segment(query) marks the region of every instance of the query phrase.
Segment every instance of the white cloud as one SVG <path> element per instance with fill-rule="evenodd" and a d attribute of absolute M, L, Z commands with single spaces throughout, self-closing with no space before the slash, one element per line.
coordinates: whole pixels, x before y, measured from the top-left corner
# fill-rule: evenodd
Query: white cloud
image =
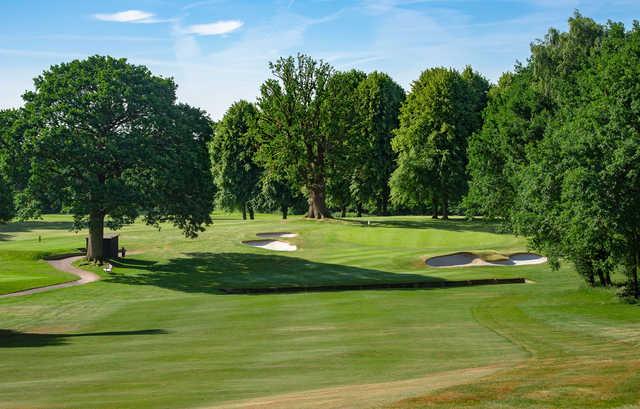
<path fill-rule="evenodd" d="M 189 34 L 194 34 L 206 36 L 211 35 L 220 35 L 230 33 L 238 29 L 243 26 L 244 22 L 237 20 L 224 20 L 206 24 L 199 24 L 188 26 L 185 32 Z"/>
<path fill-rule="evenodd" d="M 114 22 L 133 23 L 153 23 L 158 21 L 154 19 L 155 15 L 151 13 L 139 10 L 128 10 L 109 14 L 95 14 L 94 17 L 99 20 L 104 21 Z"/>

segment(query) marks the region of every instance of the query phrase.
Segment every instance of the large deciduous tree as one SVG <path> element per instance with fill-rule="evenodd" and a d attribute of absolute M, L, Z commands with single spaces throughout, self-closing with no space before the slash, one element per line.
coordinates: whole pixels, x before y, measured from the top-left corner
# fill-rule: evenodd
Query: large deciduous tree
<path fill-rule="evenodd" d="M 10 174 L 14 168 L 12 158 L 15 154 L 16 150 L 14 140 L 14 127 L 20 113 L 16 110 L 11 109 L 9 110 L 0 110 L 0 223 L 8 221 L 13 217 L 15 212 L 14 205 L 14 187 L 10 178 Z"/>
<path fill-rule="evenodd" d="M 207 144 L 211 137 L 211 126 L 205 114 L 200 110 L 176 103 L 176 84 L 170 79 L 155 76 L 145 67 L 128 64 L 126 60 L 109 57 L 95 56 L 53 66 L 35 79 L 35 90 L 25 93 L 25 113 L 31 126 L 24 135 L 30 156 L 30 178 L 21 198 L 26 214 L 38 214 L 37 199 L 43 191 L 56 191 L 74 216 L 76 228 L 88 226 L 90 235 L 87 257 L 98 262 L 103 259 L 102 241 L 105 224 L 114 229 L 132 222 L 141 214 L 147 223 L 155 225 L 167 221 L 174 222 L 188 237 L 195 237 L 210 221 L 213 198 L 213 188 Z"/>
<path fill-rule="evenodd" d="M 376 214 L 387 215 L 390 196 L 389 180 L 395 167 L 395 156 L 391 144 L 393 132 L 399 125 L 399 116 L 400 108 L 405 98 L 405 93 L 401 86 L 386 74 L 378 72 L 372 72 L 358 85 L 356 110 L 360 119 L 357 138 L 352 146 L 355 170 L 351 186 L 351 190 L 357 202 L 358 210 L 360 205 L 365 204 L 373 208 Z"/>
<path fill-rule="evenodd" d="M 400 127 L 396 130 L 392 145 L 398 156 L 397 167 L 390 181 L 392 196 L 395 202 L 407 205 L 419 205 L 430 199 L 432 203 L 434 217 L 438 217 L 438 209 L 442 209 L 443 218 L 448 218 L 450 202 L 459 200 L 466 191 L 466 181 L 467 145 L 469 136 L 480 126 L 480 113 L 483 108 L 488 82 L 483 78 L 469 69 L 462 75 L 453 69 L 435 68 L 424 71 L 418 80 L 413 83 L 411 92 L 401 110 L 400 119 Z"/>
<path fill-rule="evenodd" d="M 218 201 L 223 208 L 232 209 L 240 209 L 245 220 L 248 212 L 251 219 L 254 218 L 254 201 L 260 192 L 259 180 L 262 170 L 256 162 L 256 155 L 258 148 L 258 139 L 257 128 L 258 112 L 254 105 L 246 101 L 242 100 L 235 103 L 228 109 L 223 118 L 217 125 L 211 147 L 212 161 Z"/>
<path fill-rule="evenodd" d="M 263 142 L 260 155 L 267 171 L 279 174 L 295 187 L 300 187 L 308 196 L 309 206 L 307 216 L 311 218 L 322 218 L 331 217 L 326 201 L 326 189 L 327 167 L 331 163 L 333 152 L 332 134 L 325 132 L 323 125 L 323 105 L 328 96 L 327 86 L 334 69 L 324 61 L 317 61 L 306 55 L 300 54 L 295 57 L 282 58 L 269 65 L 274 78 L 267 80 L 261 87 L 261 94 L 258 99 L 258 106 L 260 110 L 260 126 Z"/>
<path fill-rule="evenodd" d="M 357 109 L 358 103 L 358 87 L 367 76 L 363 71 L 352 70 L 344 72 L 337 72 L 331 78 L 327 87 L 328 94 L 323 107 L 323 132 L 330 136 L 330 149 L 332 153 L 331 162 L 327 167 L 327 194 L 328 204 L 334 208 L 340 210 L 342 218 L 346 216 L 347 208 L 351 206 L 353 201 L 351 186 L 355 171 L 361 158 L 359 154 L 362 141 L 362 130 L 361 117 Z"/>

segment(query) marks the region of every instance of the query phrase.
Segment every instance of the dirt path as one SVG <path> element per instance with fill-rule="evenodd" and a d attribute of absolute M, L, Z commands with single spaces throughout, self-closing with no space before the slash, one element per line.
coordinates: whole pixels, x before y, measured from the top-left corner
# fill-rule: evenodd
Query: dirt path
<path fill-rule="evenodd" d="M 240 401 L 236 401 L 216 406 L 207 407 L 206 409 L 338 409 L 356 409 L 373 408 L 407 398 L 424 394 L 435 390 L 467 383 L 496 372 L 506 367 L 493 365 L 488 366 L 441 372 L 414 379 L 393 382 L 349 385 L 263 397 Z"/>
<path fill-rule="evenodd" d="M 46 260 L 50 265 L 58 270 L 78 276 L 78 280 L 68 282 L 64 283 L 46 286 L 0 295 L 0 298 L 14 297 L 27 295 L 49 291 L 57 289 L 71 287 L 86 284 L 100 280 L 100 278 L 97 274 L 80 269 L 71 264 L 85 256 L 74 256 L 57 260 Z"/>

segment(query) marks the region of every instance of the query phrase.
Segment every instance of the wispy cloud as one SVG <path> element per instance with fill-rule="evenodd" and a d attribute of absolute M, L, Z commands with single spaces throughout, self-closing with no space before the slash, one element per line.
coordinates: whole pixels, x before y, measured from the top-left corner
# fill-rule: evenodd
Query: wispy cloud
<path fill-rule="evenodd" d="M 114 22 L 129 23 L 153 23 L 160 22 L 160 20 L 155 19 L 155 14 L 147 12 L 140 10 L 128 10 L 109 14 L 95 14 L 94 17 L 95 18 L 102 21 Z"/>
<path fill-rule="evenodd" d="M 185 31 L 188 34 L 194 34 L 203 36 L 220 35 L 227 34 L 237 30 L 242 27 L 244 23 L 238 20 L 224 20 L 205 24 L 199 24 L 188 26 Z"/>

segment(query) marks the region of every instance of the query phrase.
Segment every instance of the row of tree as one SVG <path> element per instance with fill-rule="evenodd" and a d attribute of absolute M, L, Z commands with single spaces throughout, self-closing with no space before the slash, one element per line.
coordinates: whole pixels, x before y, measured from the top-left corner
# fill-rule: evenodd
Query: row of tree
<path fill-rule="evenodd" d="M 569 21 L 568 33 L 551 29 L 544 39 L 533 44 L 528 62 L 517 66 L 515 72 L 505 74 L 490 92 L 482 129 L 471 137 L 468 147 L 470 186 L 465 203 L 471 213 L 500 218 L 514 231 L 530 237 L 532 246 L 549 255 L 556 264 L 560 257 L 569 258 L 591 285 L 610 286 L 614 272 L 624 273 L 628 278 L 625 294 L 637 299 L 640 295 L 637 270 L 640 266 L 640 25 L 637 21 L 629 31 L 620 23 L 599 24 L 577 13 Z"/>
<path fill-rule="evenodd" d="M 408 94 L 385 73 L 337 72 L 328 64 L 303 55 L 281 59 L 269 65 L 273 76 L 262 85 L 256 104 L 242 101 L 233 104 L 220 123 L 213 123 L 202 111 L 176 102 L 174 81 L 152 75 L 147 68 L 109 57 L 96 57 L 54 66 L 35 79 L 35 90 L 25 93 L 23 108 L 0 112 L 0 220 L 33 216 L 47 208 L 63 208 L 74 214 L 77 227 L 90 226 L 90 258 L 102 259 L 101 242 L 105 221 L 113 228 L 129 223 L 141 214 L 150 225 L 170 220 L 192 237 L 209 223 L 214 197 L 223 208 L 237 208 L 252 218 L 256 208 L 281 210 L 284 218 L 291 209 L 304 210 L 310 218 L 330 218 L 332 211 L 381 214 L 410 210 L 448 217 L 451 206 L 468 214 L 501 219 L 512 231 L 531 237 L 531 245 L 549 255 L 555 266 L 560 257 L 571 259 L 590 284 L 609 286 L 616 271 L 628 276 L 627 294 L 639 298 L 638 271 L 640 260 L 640 23 L 627 30 L 620 22 L 601 25 L 576 13 L 569 21 L 568 33 L 551 29 L 545 38 L 532 44 L 530 58 L 492 86 L 469 67 L 461 72 L 444 68 L 427 69 L 413 84 Z"/>
<path fill-rule="evenodd" d="M 367 74 L 356 70 L 337 72 L 328 64 L 303 55 L 281 59 L 270 65 L 273 77 L 263 84 L 256 105 L 242 100 L 233 104 L 216 127 L 211 152 L 218 204 L 224 208 L 237 208 L 253 219 L 253 207 L 274 204 L 286 215 L 288 209 L 300 202 L 300 193 L 307 198 L 307 216 L 311 218 L 331 217 L 332 210 L 346 215 L 347 210 L 354 210 L 359 217 L 364 211 L 387 215 L 391 207 L 423 210 L 431 205 L 436 218 L 440 208 L 444 218 L 448 217 L 449 204 L 460 200 L 466 191 L 467 138 L 482 125 L 481 113 L 484 108 L 489 82 L 469 67 L 461 73 L 451 69 L 439 68 L 426 70 L 413 85 L 409 95 L 386 74 L 377 72 Z"/>

